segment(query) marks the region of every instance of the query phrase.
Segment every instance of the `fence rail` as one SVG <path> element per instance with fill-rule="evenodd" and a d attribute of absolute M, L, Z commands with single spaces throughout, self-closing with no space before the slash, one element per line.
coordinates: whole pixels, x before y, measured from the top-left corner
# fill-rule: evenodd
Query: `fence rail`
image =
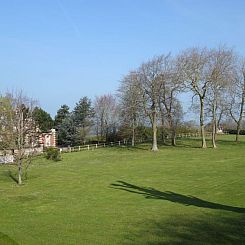
<path fill-rule="evenodd" d="M 100 148 L 110 147 L 115 146 L 123 146 L 128 145 L 129 142 L 127 141 L 115 141 L 117 142 L 102 143 L 90 144 L 86 144 L 78 146 L 70 147 L 61 147 L 59 148 L 61 153 L 74 152 L 86 150 L 94 150 Z"/>
<path fill-rule="evenodd" d="M 133 141 L 124 139 L 124 140 L 120 141 L 110 142 L 104 143 L 106 142 L 91 144 L 86 144 L 77 146 L 67 147 L 59 147 L 60 152 L 62 153 L 77 152 L 87 150 L 94 150 L 100 148 L 110 147 L 117 146 L 124 146 L 131 145 Z M 0 163 L 13 162 L 15 157 L 11 157 L 18 153 L 18 150 L 6 150 L 4 151 L 0 151 L 0 155 L 1 159 L 0 158 Z M 177 134 L 176 137 L 177 139 L 188 138 L 197 138 L 201 137 L 200 133 L 187 133 L 183 134 Z M 24 150 L 26 155 L 32 154 L 34 151 L 36 155 L 44 153 L 43 152 L 43 147 L 38 147 L 36 148 L 28 148 Z M 145 141 L 141 140 L 134 141 L 136 145 L 137 144 L 142 143 L 147 143 L 151 141 L 149 140 Z M 205 136 L 211 136 L 211 133 L 207 132 L 206 132 Z M 167 134 L 166 139 L 170 139 L 172 138 L 168 135 Z"/>
<path fill-rule="evenodd" d="M 110 147 L 115 146 L 125 146 L 133 144 L 131 140 L 128 140 L 124 139 L 126 140 L 111 142 L 104 143 L 86 144 L 78 146 L 66 147 L 59 147 L 61 153 L 77 152 L 87 150 L 94 150 L 100 148 Z M 200 133 L 188 133 L 184 134 L 177 134 L 176 138 L 178 139 L 185 138 L 197 138 L 201 137 Z M 138 140 L 135 144 L 143 143 L 147 143 L 151 141 L 149 140 L 145 141 L 141 140 Z M 208 132 L 208 133 L 205 134 L 205 136 L 211 136 L 212 134 Z M 171 137 L 170 136 L 166 136 L 166 139 L 171 139 Z"/>
<path fill-rule="evenodd" d="M 187 133 L 185 134 L 177 134 L 177 138 L 190 138 L 197 137 L 195 138 L 201 137 L 201 134 L 199 133 Z M 206 135 L 204 136 L 210 136 L 213 134 L 208 132 L 204 134 Z"/>

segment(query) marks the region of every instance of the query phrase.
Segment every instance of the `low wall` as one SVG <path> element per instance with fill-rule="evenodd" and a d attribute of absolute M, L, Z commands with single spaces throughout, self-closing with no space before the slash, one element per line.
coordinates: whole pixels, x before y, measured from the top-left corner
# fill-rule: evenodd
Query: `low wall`
<path fill-rule="evenodd" d="M 13 163 L 14 161 L 14 156 L 12 155 L 8 155 L 4 156 L 0 156 L 0 164 L 2 164 Z"/>
<path fill-rule="evenodd" d="M 13 163 L 15 159 L 15 156 L 18 155 L 18 150 L 14 149 L 16 150 L 12 149 L 14 150 L 1 150 L 0 153 L 0 164 L 11 163 Z M 35 148 L 25 148 L 24 150 L 24 154 L 25 156 L 34 155 L 39 155 L 43 154 L 43 147 L 37 147 Z"/>

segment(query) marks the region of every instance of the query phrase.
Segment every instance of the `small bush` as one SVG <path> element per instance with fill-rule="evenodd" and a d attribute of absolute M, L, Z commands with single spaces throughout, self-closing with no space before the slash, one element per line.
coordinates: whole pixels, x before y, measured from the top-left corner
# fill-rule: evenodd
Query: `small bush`
<path fill-rule="evenodd" d="M 233 129 L 228 129 L 224 131 L 228 132 L 226 133 L 233 134 L 237 134 L 237 130 Z M 241 129 L 243 130 L 240 130 L 240 135 L 245 135 L 245 130 Z"/>
<path fill-rule="evenodd" d="M 48 147 L 50 148 L 46 148 L 45 153 L 46 158 L 50 160 L 56 161 L 60 161 L 61 159 L 61 155 L 59 149 L 55 147 Z"/>

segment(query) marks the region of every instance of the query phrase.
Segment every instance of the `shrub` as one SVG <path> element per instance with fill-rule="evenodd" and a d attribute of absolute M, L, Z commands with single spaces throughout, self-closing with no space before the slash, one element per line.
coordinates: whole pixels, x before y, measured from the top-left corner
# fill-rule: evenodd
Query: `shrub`
<path fill-rule="evenodd" d="M 225 130 L 228 134 L 237 134 L 237 130 L 233 129 L 229 129 Z M 240 130 L 240 135 L 245 135 L 245 130 L 241 129 L 243 130 Z"/>
<path fill-rule="evenodd" d="M 61 159 L 61 155 L 59 149 L 55 147 L 48 147 L 50 148 L 46 148 L 45 153 L 47 159 L 55 161 L 60 161 Z"/>

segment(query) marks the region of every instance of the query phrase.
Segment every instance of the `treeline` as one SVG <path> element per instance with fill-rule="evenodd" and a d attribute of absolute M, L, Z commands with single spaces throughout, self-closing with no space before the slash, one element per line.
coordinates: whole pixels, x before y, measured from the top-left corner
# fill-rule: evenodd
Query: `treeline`
<path fill-rule="evenodd" d="M 136 137 L 146 137 L 149 133 L 151 127 L 152 147 L 153 152 L 158 149 L 157 142 L 160 137 L 163 141 L 167 133 L 170 136 L 172 145 L 176 145 L 176 137 L 178 130 L 186 126 L 183 122 L 183 110 L 179 95 L 185 93 L 192 94 L 192 107 L 199 115 L 199 128 L 202 138 L 202 147 L 206 149 L 205 126 L 207 123 L 212 132 L 212 144 L 215 149 L 216 145 L 216 133 L 225 120 L 233 120 L 236 127 L 236 141 L 239 141 L 239 137 L 243 118 L 245 93 L 245 62 L 243 58 L 236 54 L 233 50 L 226 47 L 219 47 L 214 49 L 204 48 L 191 48 L 183 51 L 175 56 L 168 54 L 157 56 L 150 60 L 141 64 L 137 69 L 131 71 L 123 77 L 116 95 L 105 95 L 97 97 L 93 103 L 85 96 L 76 106 L 73 112 L 70 113 L 68 106 L 62 106 L 55 119 L 61 144 L 75 144 L 74 140 L 85 139 L 88 133 L 95 135 L 97 140 L 103 140 L 107 141 L 117 138 L 129 138 L 134 146 Z M 66 117 L 65 121 L 59 120 L 60 114 Z"/>
<path fill-rule="evenodd" d="M 80 99 L 72 110 L 65 104 L 60 107 L 53 121 L 49 114 L 37 107 L 33 110 L 33 117 L 39 126 L 41 130 L 45 131 L 52 126 L 58 130 L 58 145 L 80 145 L 88 140 L 109 141 L 128 139 L 134 144 L 137 139 L 152 138 L 152 151 L 158 151 L 157 140 L 165 141 L 167 135 L 171 140 L 171 144 L 176 146 L 176 137 L 178 133 L 191 131 L 195 126 L 189 122 L 184 122 L 184 114 L 180 95 L 187 94 L 192 96 L 192 110 L 198 114 L 199 130 L 202 137 L 202 147 L 206 149 L 205 131 L 208 127 L 212 134 L 212 146 L 216 148 L 216 135 L 218 130 L 227 121 L 232 121 L 235 126 L 236 134 L 236 141 L 238 141 L 243 121 L 245 94 L 245 60 L 231 49 L 224 46 L 216 48 L 193 48 L 187 49 L 174 56 L 169 53 L 153 57 L 152 59 L 141 64 L 137 69 L 130 71 L 121 79 L 119 88 L 115 95 L 108 94 L 96 97 L 93 101 L 85 96 Z"/>

